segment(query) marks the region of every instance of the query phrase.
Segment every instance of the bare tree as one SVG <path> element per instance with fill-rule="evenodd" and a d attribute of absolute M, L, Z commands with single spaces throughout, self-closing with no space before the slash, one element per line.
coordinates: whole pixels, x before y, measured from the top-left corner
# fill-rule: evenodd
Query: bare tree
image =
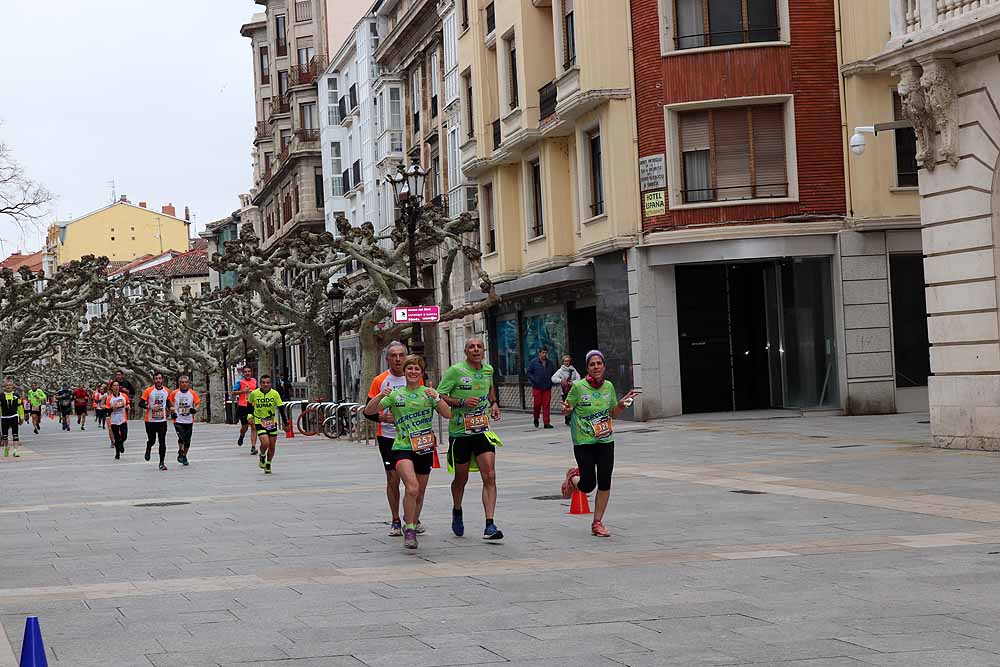
<path fill-rule="evenodd" d="M 40 221 L 48 212 L 48 206 L 53 198 L 52 194 L 43 186 L 26 175 L 22 166 L 15 160 L 9 147 L 0 141 L 0 219 L 6 219 L 20 225 Z"/>

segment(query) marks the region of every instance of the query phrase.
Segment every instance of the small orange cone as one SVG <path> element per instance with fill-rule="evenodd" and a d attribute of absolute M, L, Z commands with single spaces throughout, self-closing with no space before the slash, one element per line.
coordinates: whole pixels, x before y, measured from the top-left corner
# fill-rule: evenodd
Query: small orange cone
<path fill-rule="evenodd" d="M 578 490 L 574 489 L 570 507 L 569 515 L 586 515 L 592 513 L 589 504 L 588 495 Z"/>
<path fill-rule="evenodd" d="M 291 418 L 286 421 L 286 427 L 285 434 L 286 438 L 294 438 L 294 430 Z"/>
<path fill-rule="evenodd" d="M 432 469 L 440 469 L 441 466 L 436 445 L 433 450 L 433 456 Z"/>

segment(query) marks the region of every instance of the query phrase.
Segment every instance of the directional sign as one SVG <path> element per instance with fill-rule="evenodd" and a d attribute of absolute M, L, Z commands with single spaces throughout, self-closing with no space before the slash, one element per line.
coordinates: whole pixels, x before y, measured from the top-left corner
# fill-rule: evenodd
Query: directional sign
<path fill-rule="evenodd" d="M 438 322 L 440 319 L 440 307 L 435 305 L 433 306 L 421 306 L 399 307 L 394 308 L 393 319 L 395 323 L 432 322 Z"/>

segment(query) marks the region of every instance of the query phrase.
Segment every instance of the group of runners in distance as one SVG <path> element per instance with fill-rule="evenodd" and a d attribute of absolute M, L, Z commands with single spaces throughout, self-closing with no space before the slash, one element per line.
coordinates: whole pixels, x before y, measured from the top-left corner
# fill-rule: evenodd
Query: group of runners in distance
<path fill-rule="evenodd" d="M 390 536 L 403 536 L 405 549 L 417 549 L 418 535 L 426 532 L 420 519 L 437 443 L 433 427 L 434 413 L 449 420 L 448 469 L 455 475 L 452 484 L 452 532 L 459 537 L 464 535 L 463 499 L 470 472 L 478 471 L 483 481 L 482 500 L 485 517 L 483 540 L 502 540 L 504 535 L 494 521 L 497 500 L 496 451 L 503 444 L 490 425 L 501 419 L 492 366 L 484 361 L 485 347 L 482 339 L 474 336 L 465 342 L 465 359 L 448 368 L 436 388 L 425 386 L 425 362 L 419 355 L 410 355 L 405 345 L 393 341 L 385 351 L 388 369 L 373 379 L 364 411 L 365 417 L 378 423 L 377 440 L 387 479 L 386 493 L 391 515 Z M 563 402 L 563 413 L 568 417 L 577 465 L 568 469 L 561 489 L 563 498 L 569 498 L 576 489 L 586 494 L 597 488 L 592 534 L 601 537 L 611 536 L 602 521 L 609 501 L 614 458 L 613 421 L 629 406 L 638 392 L 630 391 L 619 399 L 612 383 L 605 379 L 605 358 L 598 349 L 586 354 L 587 376 L 574 382 Z"/>
<path fill-rule="evenodd" d="M 478 472 L 482 479 L 482 501 L 485 518 L 483 540 L 502 540 L 504 535 L 494 520 L 497 501 L 496 453 L 502 442 L 490 426 L 501 419 L 493 368 L 485 359 L 485 347 L 481 337 L 468 338 L 464 347 L 465 359 L 447 368 L 436 388 L 426 385 L 426 365 L 423 357 L 409 354 L 405 345 L 395 341 L 386 348 L 386 370 L 372 380 L 363 414 L 377 425 L 376 440 L 386 476 L 386 494 L 391 516 L 390 536 L 403 538 L 405 549 L 416 549 L 425 529 L 420 520 L 437 442 L 434 427 L 434 413 L 448 420 L 449 446 L 446 459 L 449 471 L 453 473 L 451 529 L 458 538 L 465 534 L 463 502 L 470 472 Z M 576 491 L 587 493 L 597 489 L 591 533 L 596 537 L 610 536 L 603 522 L 609 499 L 614 462 L 614 422 L 638 394 L 636 389 L 619 398 L 613 384 L 605 378 L 605 356 L 598 349 L 586 353 L 586 376 L 571 382 L 562 402 L 563 414 L 568 416 L 576 464 L 567 471 L 560 490 L 566 499 Z M 138 400 L 146 431 L 145 461 L 150 461 L 154 444 L 158 444 L 159 469 L 165 470 L 167 423 L 172 419 L 178 442 L 177 461 L 186 466 L 200 397 L 186 376 L 180 376 L 176 389 L 166 387 L 163 374 L 157 372 Z M 265 474 L 271 474 L 284 402 L 268 374 L 256 379 L 248 365 L 233 386 L 240 429 L 237 445 L 243 447 L 247 430 L 250 434 L 251 450 Z M 107 427 L 116 460 L 124 454 L 134 390 L 119 370 L 114 379 L 89 391 L 82 386 L 72 392 L 65 384 L 54 396 L 63 430 L 69 430 L 70 411 L 75 407 L 78 425 L 84 431 L 88 407 L 94 409 L 99 427 Z M 0 443 L 4 456 L 18 456 L 18 426 L 24 422 L 26 407 L 35 433 L 39 433 L 43 408 L 54 402 L 33 382 L 24 401 L 7 377 L 0 398 Z"/>

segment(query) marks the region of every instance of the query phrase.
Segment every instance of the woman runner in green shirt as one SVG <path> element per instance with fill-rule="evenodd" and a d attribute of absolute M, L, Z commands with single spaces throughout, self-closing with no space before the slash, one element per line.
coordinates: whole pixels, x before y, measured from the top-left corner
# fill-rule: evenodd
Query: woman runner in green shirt
<path fill-rule="evenodd" d="M 425 493 L 432 465 L 436 439 L 433 427 L 433 415 L 436 410 L 443 418 L 450 419 L 452 411 L 435 389 L 429 386 L 421 386 L 425 363 L 419 355 L 409 355 L 402 365 L 407 385 L 393 389 L 387 385 L 369 401 L 364 410 L 366 415 L 373 416 L 385 409 L 389 409 L 394 418 L 396 433 L 390 455 L 390 462 L 406 488 L 403 502 L 404 516 L 407 522 L 404 527 L 404 548 L 417 549 L 416 527 L 419 522 Z"/>
<path fill-rule="evenodd" d="M 619 401 L 612 382 L 605 380 L 605 361 L 603 353 L 598 350 L 592 350 L 586 354 L 587 377 L 574 382 L 563 404 L 563 415 L 569 415 L 574 452 L 578 467 L 570 468 L 562 487 L 562 495 L 569 499 L 574 489 L 587 493 L 597 488 L 592 535 L 602 537 L 610 537 L 602 522 L 609 500 L 614 459 L 613 421 L 629 406 L 637 391 L 630 391 Z"/>

